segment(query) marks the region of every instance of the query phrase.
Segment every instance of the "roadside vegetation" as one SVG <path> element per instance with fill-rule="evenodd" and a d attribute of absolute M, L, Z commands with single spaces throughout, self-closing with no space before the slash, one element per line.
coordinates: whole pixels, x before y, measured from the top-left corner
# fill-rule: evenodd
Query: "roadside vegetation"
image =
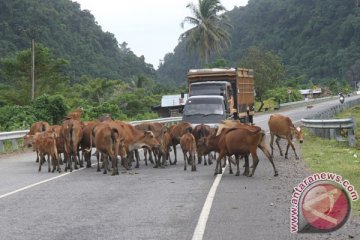
<path fill-rule="evenodd" d="M 301 152 L 302 156 L 305 161 L 307 166 L 311 172 L 332 172 L 337 174 L 350 181 L 360 195 L 360 137 L 360 131 L 357 127 L 356 133 L 357 143 L 357 147 L 350 147 L 347 142 L 338 142 L 335 140 L 331 140 L 315 137 L 306 131 L 305 140 L 301 147 Z M 356 118 L 357 126 L 359 126 L 360 120 L 360 106 L 356 106 L 336 116 L 338 118 L 352 117 Z M 358 216 L 360 216 L 360 200 L 352 202 L 353 206 L 352 211 Z"/>

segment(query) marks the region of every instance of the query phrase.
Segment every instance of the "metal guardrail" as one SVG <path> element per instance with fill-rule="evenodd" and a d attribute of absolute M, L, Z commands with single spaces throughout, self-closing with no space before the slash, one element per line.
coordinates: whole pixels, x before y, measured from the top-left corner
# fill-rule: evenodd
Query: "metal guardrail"
<path fill-rule="evenodd" d="M 337 119 L 305 119 L 301 119 L 304 126 L 310 129 L 314 135 L 325 138 L 337 139 L 335 140 L 339 141 L 343 141 L 343 135 L 347 135 L 349 144 L 351 146 L 355 146 L 356 144 L 355 132 L 356 126 L 355 120 L 353 118 Z"/>
<path fill-rule="evenodd" d="M 0 152 L 4 152 L 4 141 L 11 140 L 12 142 L 12 149 L 14 150 L 18 148 L 17 141 L 17 140 L 22 138 L 30 131 L 28 130 L 23 130 L 19 131 L 5 132 L 0 132 Z M 162 118 L 145 120 L 137 121 L 133 121 L 129 122 L 130 124 L 135 125 L 142 123 L 153 122 L 158 122 L 162 123 L 169 124 L 177 123 L 181 121 L 182 117 L 171 117 L 167 118 Z"/>

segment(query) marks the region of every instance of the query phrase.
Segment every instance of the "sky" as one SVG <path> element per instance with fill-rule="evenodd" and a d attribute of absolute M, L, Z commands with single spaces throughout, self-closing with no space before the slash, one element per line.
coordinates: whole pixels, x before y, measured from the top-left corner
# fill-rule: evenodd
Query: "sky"
<path fill-rule="evenodd" d="M 130 49 L 138 56 L 144 55 L 146 63 L 150 63 L 157 69 L 161 60 L 163 59 L 166 53 L 172 52 L 177 45 L 180 34 L 193 25 L 186 24 L 183 30 L 180 25 L 186 16 L 191 16 L 191 11 L 185 6 L 190 2 L 198 3 L 196 0 L 102 0 L 71 0 L 79 3 L 82 10 L 89 10 L 95 17 L 96 22 L 101 26 L 104 32 L 110 32 L 114 34 L 119 44 L 125 41 Z M 236 6 L 245 6 L 249 0 L 220 0 L 227 10 L 231 10 Z"/>

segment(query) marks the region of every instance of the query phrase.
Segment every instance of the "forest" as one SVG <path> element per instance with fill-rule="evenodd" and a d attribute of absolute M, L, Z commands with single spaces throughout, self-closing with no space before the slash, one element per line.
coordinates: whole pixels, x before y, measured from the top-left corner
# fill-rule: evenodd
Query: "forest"
<path fill-rule="evenodd" d="M 81 9 L 79 4 L 70 0 L 44 1 L 22 0 L 0 0 L 0 131 L 27 129 L 33 121 L 45 120 L 52 124 L 58 124 L 69 110 L 82 106 L 85 111 L 85 119 L 93 119 L 110 112 L 114 118 L 125 120 L 157 118 L 157 114 L 151 111 L 151 106 L 158 105 L 162 95 L 175 94 L 186 91 L 186 72 L 192 68 L 215 67 L 244 67 L 254 69 L 256 82 L 257 101 L 279 101 L 284 102 L 298 100 L 302 97 L 293 90 L 291 96 L 287 94 L 288 90 L 321 87 L 325 94 L 333 94 L 340 91 L 347 92 L 353 90 L 356 82 L 360 82 L 360 45 L 359 10 L 354 1 L 332 0 L 317 1 L 313 0 L 249 0 L 248 6 L 231 9 L 223 13 L 228 19 L 232 26 L 230 30 L 231 44 L 221 52 L 217 52 L 209 56 L 209 62 L 205 63 L 195 51 L 189 51 L 184 39 L 179 38 L 179 42 L 173 52 L 166 54 L 158 70 L 146 62 L 144 56 L 137 57 L 131 50 L 126 42 L 119 43 L 112 33 L 104 32 L 94 17 L 89 11 Z M 35 41 L 35 74 L 34 99 L 32 99 L 31 70 L 31 41 Z"/>

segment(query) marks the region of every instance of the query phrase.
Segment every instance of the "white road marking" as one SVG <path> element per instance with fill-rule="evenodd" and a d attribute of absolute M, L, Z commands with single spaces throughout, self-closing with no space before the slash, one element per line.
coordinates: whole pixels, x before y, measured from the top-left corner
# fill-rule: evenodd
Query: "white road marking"
<path fill-rule="evenodd" d="M 196 227 L 193 235 L 192 240 L 202 240 L 203 238 L 207 222 L 210 212 L 215 195 L 218 186 L 223 175 L 225 171 L 226 166 L 222 170 L 222 174 L 218 174 L 215 179 L 211 188 L 208 194 L 205 202 L 203 207 Z"/>
<path fill-rule="evenodd" d="M 30 185 L 24 187 L 8 193 L 1 195 L 0 194 L 0 199 L 1 199 L 14 194 L 31 188 L 44 183 L 55 180 L 56 179 L 63 177 L 71 173 L 73 173 L 84 169 L 86 168 L 79 168 L 81 169 L 74 170 L 71 172 L 67 172 L 52 178 L 47 179 Z M 93 165 L 97 164 L 96 162 L 95 164 L 91 164 Z"/>

